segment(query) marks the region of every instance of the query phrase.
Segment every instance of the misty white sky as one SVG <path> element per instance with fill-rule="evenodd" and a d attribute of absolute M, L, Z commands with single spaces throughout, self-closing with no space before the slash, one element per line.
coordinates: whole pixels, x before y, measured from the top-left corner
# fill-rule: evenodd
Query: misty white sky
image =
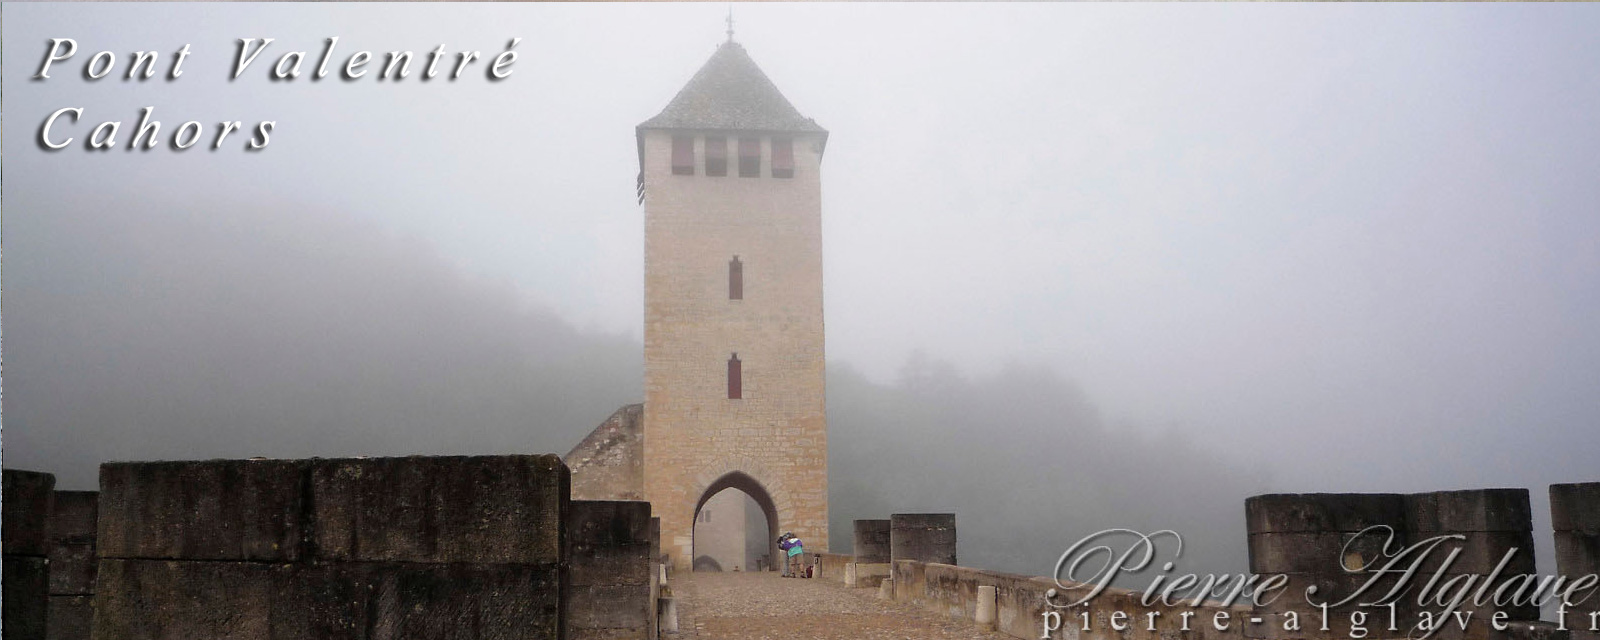
<path fill-rule="evenodd" d="M 1600 481 L 1600 73 L 1600 7 L 1527 5 L 736 5 L 737 38 L 799 110 L 831 131 L 823 172 L 828 360 L 888 382 L 916 350 L 978 375 L 1011 362 L 1044 362 L 1077 381 L 1113 425 L 1188 432 L 1269 469 L 1281 490 L 1416 490 L 1511 485 L 1543 493 L 1544 482 Z M 660 110 L 723 39 L 725 5 L 282 5 L 7 4 L 5 26 L 5 287 L 44 285 L 53 263 L 97 260 L 71 251 L 51 213 L 87 193 L 144 207 L 226 216 L 230 210 L 334 211 L 359 218 L 580 327 L 639 338 L 642 328 L 642 209 L 634 203 L 635 125 Z M 336 65 L 356 50 L 478 49 L 490 58 L 521 36 L 514 76 L 492 85 L 477 71 L 456 82 L 268 82 L 266 72 L 286 50 L 318 52 L 325 37 L 340 36 Z M 86 107 L 78 136 L 102 120 L 123 120 L 126 141 L 144 105 L 168 128 L 187 120 L 277 121 L 270 148 L 250 155 L 231 142 L 219 152 L 43 152 L 34 144 L 40 122 L 57 107 Z M 179 82 L 83 81 L 81 66 L 96 50 L 173 52 L 187 42 L 194 49 Z M 52 36 L 77 38 L 81 52 L 45 82 L 30 82 Z M 226 82 L 237 37 L 277 38 L 240 81 Z"/>

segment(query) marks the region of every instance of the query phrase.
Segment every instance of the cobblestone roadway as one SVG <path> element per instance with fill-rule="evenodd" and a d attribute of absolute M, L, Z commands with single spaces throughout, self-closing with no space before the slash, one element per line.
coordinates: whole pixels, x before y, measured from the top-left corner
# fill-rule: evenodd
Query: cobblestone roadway
<path fill-rule="evenodd" d="M 1000 639 L 1006 636 L 977 630 L 970 622 L 953 620 L 907 605 L 878 600 L 875 589 L 850 589 L 837 582 L 821 579 L 785 579 L 774 573 L 729 573 L 675 573 L 672 589 L 680 602 L 680 633 L 675 637 L 680 640 L 981 640 Z"/>

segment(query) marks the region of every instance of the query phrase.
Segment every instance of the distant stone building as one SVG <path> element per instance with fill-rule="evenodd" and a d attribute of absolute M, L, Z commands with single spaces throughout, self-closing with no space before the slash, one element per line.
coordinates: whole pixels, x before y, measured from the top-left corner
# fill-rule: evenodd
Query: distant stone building
<path fill-rule="evenodd" d="M 805 539 L 809 550 L 826 550 L 828 510 L 820 191 L 820 165 L 828 133 L 790 103 L 733 39 L 722 45 L 661 113 L 638 126 L 639 192 L 645 211 L 645 403 L 621 409 L 567 455 L 576 499 L 647 499 L 661 520 L 663 551 L 684 568 L 695 558 L 694 523 L 699 510 L 718 492 L 731 487 L 749 494 L 765 513 L 770 537 L 789 530 Z"/>

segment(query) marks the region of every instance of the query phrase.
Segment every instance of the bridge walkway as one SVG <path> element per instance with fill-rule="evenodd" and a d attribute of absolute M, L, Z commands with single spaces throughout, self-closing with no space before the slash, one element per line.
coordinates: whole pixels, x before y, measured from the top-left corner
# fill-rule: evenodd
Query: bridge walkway
<path fill-rule="evenodd" d="M 688 640 L 998 640 L 1008 636 L 979 630 L 968 621 L 954 620 L 909 605 L 879 600 L 876 589 L 852 589 L 832 580 L 783 578 L 772 572 L 682 573 L 673 575 L 672 589 L 679 602 L 680 634 L 667 637 Z"/>

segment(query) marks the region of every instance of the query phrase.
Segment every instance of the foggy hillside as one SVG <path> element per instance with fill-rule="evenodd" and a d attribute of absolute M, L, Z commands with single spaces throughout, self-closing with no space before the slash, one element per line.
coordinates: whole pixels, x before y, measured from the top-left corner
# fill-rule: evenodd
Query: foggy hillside
<path fill-rule="evenodd" d="M 507 286 L 464 279 L 419 241 L 398 239 L 361 220 L 318 211 L 240 211 L 238 207 L 152 207 L 88 200 L 52 211 L 46 235 L 37 220 L 8 219 L 5 285 L 5 466 L 53 471 L 65 488 L 92 488 L 99 461 L 129 459 L 562 452 L 619 406 L 641 398 L 641 348 L 632 338 L 582 332 L 538 308 L 530 308 Z M 84 214 L 120 206 L 124 215 Z"/>
<path fill-rule="evenodd" d="M 989 376 L 966 378 L 951 366 L 920 355 L 906 364 L 896 385 L 875 385 L 844 365 L 830 367 L 829 404 L 833 547 L 849 549 L 852 518 L 884 518 L 894 512 L 956 512 L 962 564 L 1034 575 L 1048 575 L 1060 554 L 1082 537 L 1111 527 L 1148 532 L 1171 528 L 1183 535 L 1185 546 L 1179 572 L 1237 572 L 1246 569 L 1243 498 L 1266 491 L 1265 474 L 1246 470 L 1245 460 L 1176 430 L 1154 438 L 1133 427 L 1107 425 L 1098 410 L 1073 383 L 1045 366 L 1016 364 Z"/>
<path fill-rule="evenodd" d="M 142 207 L 85 196 L 53 212 L 47 226 L 32 220 L 8 220 L 5 307 L 5 466 L 55 472 L 62 488 L 93 488 L 101 461 L 181 458 L 564 452 L 618 406 L 641 399 L 641 347 L 633 338 L 586 332 L 527 304 L 508 286 L 464 278 L 420 241 L 391 236 L 361 219 L 312 210 L 269 212 L 227 207 Z M 829 386 L 834 546 L 848 548 L 851 519 L 922 510 L 957 511 L 966 564 L 1038 574 L 1076 537 L 1106 527 L 1177 528 L 1195 545 L 1186 556 L 1236 570 L 1242 566 L 1242 498 L 1258 486 L 1181 437 L 1148 440 L 1136 430 L 1112 428 L 1073 385 L 1046 367 L 1021 365 L 975 380 L 929 358 L 913 358 L 896 385 L 876 385 L 840 362 L 832 365 Z"/>

